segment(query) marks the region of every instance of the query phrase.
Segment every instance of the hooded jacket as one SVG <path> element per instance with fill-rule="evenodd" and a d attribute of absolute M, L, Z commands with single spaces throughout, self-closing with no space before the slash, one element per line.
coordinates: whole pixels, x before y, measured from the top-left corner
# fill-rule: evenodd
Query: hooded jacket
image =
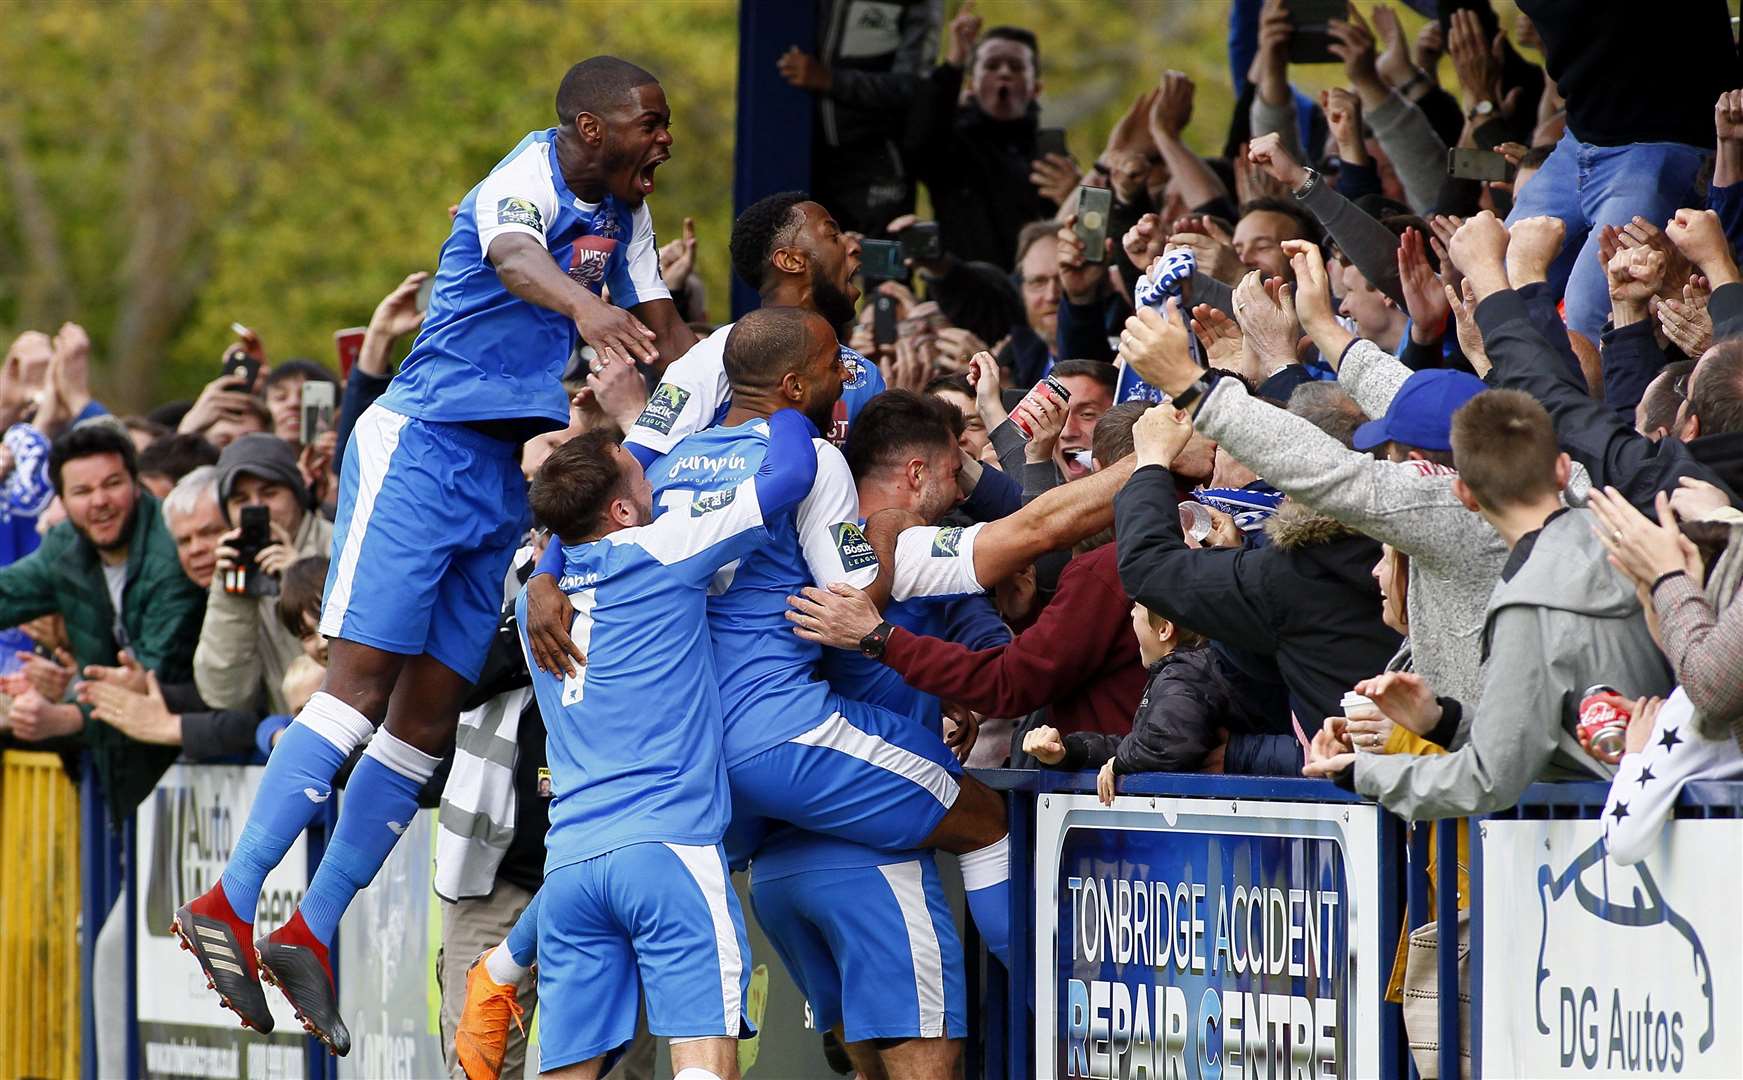
<path fill-rule="evenodd" d="M 1574 734 L 1582 692 L 1595 685 L 1614 686 L 1625 698 L 1668 694 L 1673 684 L 1669 671 L 1650 635 L 1632 584 L 1610 566 L 1588 510 L 1570 508 L 1551 516 L 1540 531 L 1521 540 L 1508 561 L 1512 572 L 1496 585 L 1488 606 L 1484 632 L 1483 698 L 1470 721 L 1470 736 L 1457 751 L 1438 757 L 1359 754 L 1354 767 L 1355 789 L 1403 817 L 1420 820 L 1486 813 L 1514 806 L 1528 785 L 1541 779 L 1609 779 L 1615 770 L 1585 753 Z"/>
<path fill-rule="evenodd" d="M 1271 543 L 1255 550 L 1189 549 L 1180 530 L 1174 481 L 1168 469 L 1152 465 L 1139 468 L 1114 501 L 1120 577 L 1129 595 L 1153 611 L 1213 639 L 1276 658 L 1301 728 L 1310 734 L 1336 711 L 1343 695 L 1358 681 L 1382 672 L 1401 641 L 1382 621 L 1380 592 L 1370 573 L 1380 554 L 1380 545 L 1330 518 L 1288 501 L 1265 526 Z"/>

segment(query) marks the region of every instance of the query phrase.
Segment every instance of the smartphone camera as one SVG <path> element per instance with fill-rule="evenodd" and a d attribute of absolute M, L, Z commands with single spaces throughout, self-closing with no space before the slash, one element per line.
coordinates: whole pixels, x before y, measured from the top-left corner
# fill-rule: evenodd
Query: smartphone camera
<path fill-rule="evenodd" d="M 269 578 L 259 572 L 256 563 L 259 553 L 272 544 L 269 510 L 263 506 L 254 505 L 241 508 L 239 519 L 239 535 L 234 544 L 237 554 L 236 566 L 225 572 L 225 591 L 232 594 L 259 595 Z"/>
<path fill-rule="evenodd" d="M 898 237 L 902 258 L 918 262 L 934 260 L 942 256 L 943 250 L 939 224 L 935 221 L 917 222 L 901 232 Z"/>

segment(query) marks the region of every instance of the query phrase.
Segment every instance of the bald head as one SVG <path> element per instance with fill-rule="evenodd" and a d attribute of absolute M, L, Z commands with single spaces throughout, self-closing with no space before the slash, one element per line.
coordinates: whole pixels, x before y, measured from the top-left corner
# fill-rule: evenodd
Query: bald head
<path fill-rule="evenodd" d="M 817 313 L 796 307 L 770 306 L 752 311 L 735 323 L 724 345 L 723 366 L 732 388 L 735 405 L 749 406 L 752 401 L 769 411 L 787 406 L 800 410 L 822 431 L 831 425 L 834 408 L 842 393 L 845 370 L 840 359 L 837 337 L 827 321 Z"/>
<path fill-rule="evenodd" d="M 826 321 L 815 313 L 796 307 L 771 306 L 750 312 L 734 324 L 724 346 L 723 365 L 732 387 L 763 388 L 777 385 L 787 373 L 803 373 L 814 357 L 826 348 L 832 354 L 836 347 L 835 335 Z"/>
<path fill-rule="evenodd" d="M 560 125 L 572 125 L 579 114 L 586 113 L 598 116 L 635 105 L 628 98 L 640 86 L 658 83 L 656 77 L 641 67 L 616 57 L 603 55 L 589 58 L 574 65 L 563 78 L 556 96 L 556 109 Z"/>

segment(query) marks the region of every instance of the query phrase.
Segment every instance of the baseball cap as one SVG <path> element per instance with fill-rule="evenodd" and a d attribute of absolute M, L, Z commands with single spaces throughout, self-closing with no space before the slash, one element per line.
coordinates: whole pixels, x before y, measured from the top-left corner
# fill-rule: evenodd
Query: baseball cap
<path fill-rule="evenodd" d="M 1450 451 L 1450 424 L 1454 413 L 1473 397 L 1487 389 L 1483 381 L 1469 373 L 1446 369 L 1416 371 L 1404 381 L 1384 416 L 1363 425 L 1354 433 L 1353 446 L 1359 450 L 1369 450 L 1389 440 L 1423 450 Z"/>

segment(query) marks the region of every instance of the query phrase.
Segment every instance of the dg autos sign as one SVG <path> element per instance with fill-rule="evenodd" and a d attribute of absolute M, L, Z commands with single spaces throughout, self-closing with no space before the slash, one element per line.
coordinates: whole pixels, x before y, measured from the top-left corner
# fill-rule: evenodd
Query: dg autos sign
<path fill-rule="evenodd" d="M 1364 805 L 1125 796 L 1106 809 L 1090 796 L 1050 795 L 1038 800 L 1036 826 L 1036 997 L 1038 1077 L 1132 1080 L 1167 1076 L 1203 1080 L 1257 1076 L 1365 1077 L 1379 1075 L 1380 958 L 1391 958 L 1379 936 L 1378 809 Z"/>
<path fill-rule="evenodd" d="M 1736 1078 L 1743 1075 L 1743 916 L 1736 903 L 1743 890 L 1743 821 L 1682 819 L 1664 828 L 1657 848 L 1638 864 L 1621 866 L 1606 856 L 1601 823 L 1593 820 L 1491 820 L 1482 823 L 1482 1070 L 1486 1076 L 1672 1076 Z"/>

